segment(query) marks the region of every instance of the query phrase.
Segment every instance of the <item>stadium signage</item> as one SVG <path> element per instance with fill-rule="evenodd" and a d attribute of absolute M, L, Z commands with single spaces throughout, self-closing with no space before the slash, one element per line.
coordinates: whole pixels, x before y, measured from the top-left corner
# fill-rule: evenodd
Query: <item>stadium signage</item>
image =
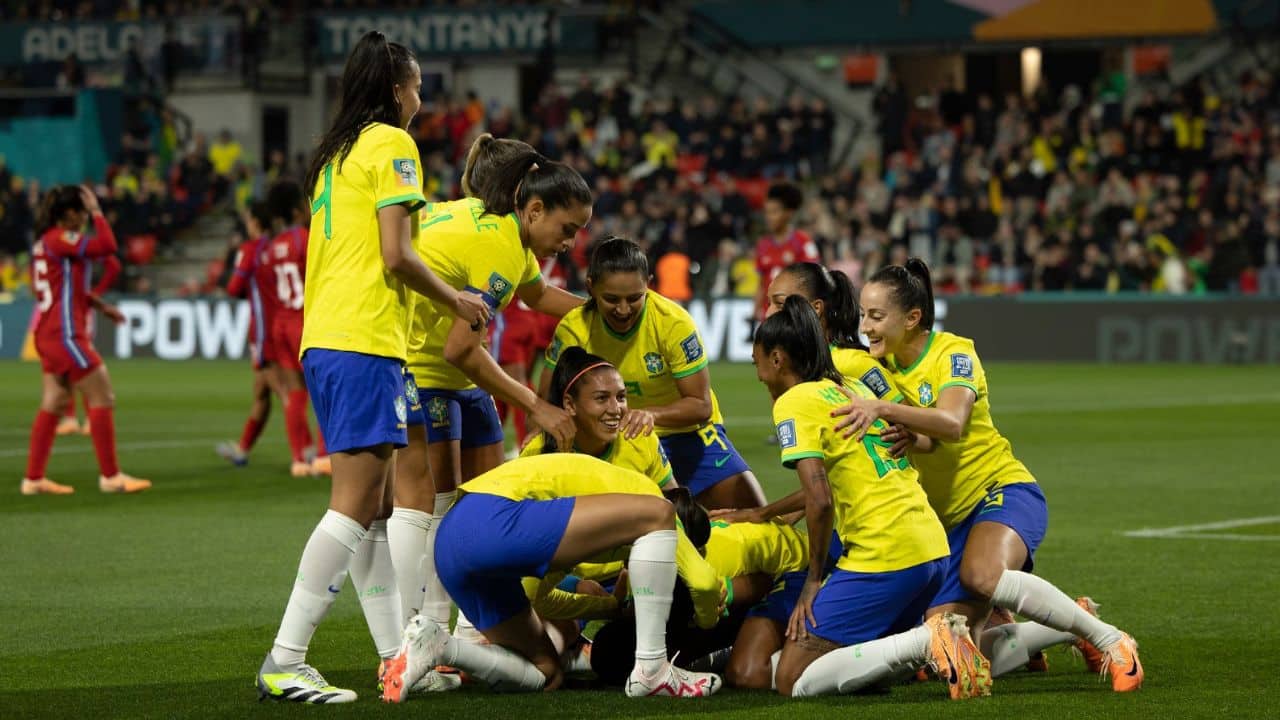
<path fill-rule="evenodd" d="M 90 65 L 121 62 L 124 58 L 131 44 L 137 41 L 142 57 L 149 58 L 157 52 L 165 40 L 165 26 L 159 22 L 101 22 L 20 23 L 0 25 L 0 65 L 15 66 L 26 63 L 61 62 L 74 53 L 81 62 Z M 200 54 L 202 48 L 214 45 L 234 27 L 234 20 L 228 17 L 201 17 L 179 20 L 173 24 L 174 37 L 188 53 Z"/>
<path fill-rule="evenodd" d="M 576 47 L 583 42 L 583 33 L 594 35 L 594 26 L 575 17 L 553 18 L 546 10 L 513 8 L 488 10 L 352 14 L 344 13 L 322 14 L 319 19 L 321 49 L 326 59 L 337 60 L 344 58 L 364 33 L 370 30 L 381 30 L 393 41 L 404 44 L 418 54 L 452 54 L 499 53 L 515 51 L 537 52 L 550 40 L 558 43 L 568 24 Z"/>
<path fill-rule="evenodd" d="M 123 300 L 117 305 L 127 320 L 119 326 L 112 326 L 108 323 L 99 323 L 100 336 L 96 344 L 102 349 L 111 348 L 116 358 L 153 357 L 169 360 L 232 358 L 239 358 L 245 355 L 250 315 L 248 304 L 242 301 L 202 300 L 164 300 L 156 302 L 141 300 Z"/>

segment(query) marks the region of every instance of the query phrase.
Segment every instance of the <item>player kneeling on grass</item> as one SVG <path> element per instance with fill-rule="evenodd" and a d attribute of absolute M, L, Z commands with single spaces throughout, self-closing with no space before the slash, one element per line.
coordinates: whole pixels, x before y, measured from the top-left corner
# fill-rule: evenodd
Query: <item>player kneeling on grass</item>
<path fill-rule="evenodd" d="M 434 550 L 438 574 L 450 596 L 491 644 L 481 645 L 458 642 L 421 614 L 410 619 L 400 652 L 384 676 L 383 701 L 402 702 L 417 680 L 440 663 L 456 667 L 498 689 L 531 691 L 556 688 L 562 683 L 561 648 L 556 648 L 522 588 L 522 578 L 568 569 L 583 561 L 607 561 L 629 550 L 628 568 L 636 619 L 636 662 L 625 688 L 628 696 L 704 697 L 715 693 L 723 683 L 718 675 L 685 671 L 667 662 L 665 628 L 678 571 L 690 590 L 700 625 L 714 626 L 722 607 L 725 585 L 677 528 L 674 509 L 650 479 L 582 454 L 554 454 L 515 459 L 458 487 L 461 497 L 442 521 Z"/>
<path fill-rule="evenodd" d="M 915 471 L 906 460 L 889 457 L 890 443 L 879 436 L 888 426 L 879 422 L 860 443 L 836 433 L 829 412 L 846 402 L 841 386 L 871 398 L 875 395 L 858 380 L 846 380 L 836 371 L 816 313 L 802 298 L 793 296 L 758 329 L 752 354 L 758 377 L 770 392 L 783 465 L 795 469 L 804 491 L 810 555 L 809 573 L 788 624 L 787 637 L 775 670 L 775 686 L 783 695 L 802 696 L 851 692 L 931 664 L 956 700 L 990 693 L 990 667 L 970 638 L 964 617 L 948 613 L 937 615 L 920 627 L 919 620 L 943 582 L 949 553 L 945 532 L 922 491 Z M 827 551 L 834 525 L 845 550 L 829 578 L 823 583 Z"/>

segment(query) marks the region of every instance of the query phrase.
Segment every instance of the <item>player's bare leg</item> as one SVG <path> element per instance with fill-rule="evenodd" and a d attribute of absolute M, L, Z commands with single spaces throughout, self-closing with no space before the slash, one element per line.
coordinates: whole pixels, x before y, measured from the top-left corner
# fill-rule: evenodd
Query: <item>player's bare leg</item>
<path fill-rule="evenodd" d="M 745 509 L 764 506 L 766 502 L 764 494 L 753 473 L 746 471 L 727 478 L 698 494 L 696 500 L 708 510 L 723 509 Z"/>

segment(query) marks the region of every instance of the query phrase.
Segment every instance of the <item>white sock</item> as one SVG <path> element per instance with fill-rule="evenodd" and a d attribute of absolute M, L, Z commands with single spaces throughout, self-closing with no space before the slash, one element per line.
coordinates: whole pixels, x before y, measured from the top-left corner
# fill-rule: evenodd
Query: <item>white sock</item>
<path fill-rule="evenodd" d="M 458 668 L 488 683 L 492 689 L 503 691 L 534 691 L 542 689 L 547 679 L 538 668 L 522 656 L 499 645 L 479 644 L 458 641 L 447 634 L 446 641 L 441 659 L 444 664 Z"/>
<path fill-rule="evenodd" d="M 1042 578 L 1020 571 L 1004 570 L 992 596 L 992 603 L 1053 629 L 1068 632 L 1088 640 L 1100 650 L 1105 651 L 1121 639 L 1122 635 L 1118 629 L 1098 619 L 1077 605 L 1070 597 Z"/>
<path fill-rule="evenodd" d="M 591 672 L 593 668 L 591 664 L 590 653 L 592 647 L 591 642 L 584 639 L 570 648 L 562 662 L 562 666 L 565 672 L 570 673 L 580 673 Z"/>
<path fill-rule="evenodd" d="M 366 533 L 365 529 L 355 520 L 333 510 L 328 510 L 317 525 L 303 551 L 296 579 L 272 649 L 272 656 L 277 665 L 286 670 L 293 670 L 305 662 L 306 651 L 316 628 L 324 618 L 345 582 L 349 566 Z"/>
<path fill-rule="evenodd" d="M 364 539 L 351 562 L 350 576 L 356 591 L 378 654 L 383 659 L 394 658 L 398 653 L 402 631 L 401 604 L 397 587 L 396 576 L 389 547 L 387 520 L 375 520 L 370 526 Z"/>
<path fill-rule="evenodd" d="M 434 572 L 434 562 L 427 550 L 428 536 L 433 525 L 433 515 L 411 508 L 396 507 L 386 524 L 389 550 L 399 590 L 401 619 L 402 624 L 422 611 L 424 602 L 424 592 L 427 581 L 427 564 Z"/>
<path fill-rule="evenodd" d="M 640 537 L 632 545 L 627 565 L 634 606 L 636 629 L 636 667 L 644 676 L 653 676 L 662 669 L 667 661 L 665 630 L 669 614 L 677 571 L 675 559 L 677 536 L 675 529 L 654 531 Z"/>
<path fill-rule="evenodd" d="M 1076 636 L 1070 633 L 1057 630 L 1032 622 L 1022 622 L 990 627 L 982 633 L 979 644 L 982 654 L 990 660 L 992 676 L 997 677 L 1025 665 L 1038 652 L 1051 646 L 1076 641 Z"/>
<path fill-rule="evenodd" d="M 773 653 L 770 658 L 771 670 L 770 690 L 777 691 L 776 676 L 777 670 L 781 655 L 781 649 Z"/>
<path fill-rule="evenodd" d="M 913 670 L 928 660 L 930 632 L 927 626 L 918 626 L 912 630 L 868 642 L 840 648 L 820 657 L 806 668 L 793 686 L 792 697 L 805 697 L 836 693 L 847 694 L 889 678 L 905 670 Z"/>
<path fill-rule="evenodd" d="M 423 615 L 433 620 L 447 632 L 449 627 L 452 604 L 448 595 L 439 579 L 435 569 L 434 547 L 438 527 L 445 514 L 454 503 L 457 495 L 456 491 L 436 492 L 431 525 L 426 536 L 424 575 L 424 597 L 421 610 Z"/>
<path fill-rule="evenodd" d="M 483 643 L 487 640 L 482 633 L 476 629 L 474 625 L 465 615 L 461 609 L 459 609 L 456 616 L 454 629 L 452 634 L 455 639 L 465 642 L 474 643 Z"/>

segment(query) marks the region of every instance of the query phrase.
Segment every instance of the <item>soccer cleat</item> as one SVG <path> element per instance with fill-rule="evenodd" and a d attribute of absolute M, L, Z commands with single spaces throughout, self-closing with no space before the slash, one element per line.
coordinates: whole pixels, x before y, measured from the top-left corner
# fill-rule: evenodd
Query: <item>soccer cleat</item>
<path fill-rule="evenodd" d="M 1122 638 L 1104 653 L 1103 666 L 1103 672 L 1110 672 L 1114 692 L 1130 692 L 1140 690 L 1145 674 L 1138 656 L 1138 647 L 1136 642 L 1129 634 L 1122 633 Z"/>
<path fill-rule="evenodd" d="M 429 671 L 416 683 L 410 689 L 410 693 L 427 693 L 446 692 L 458 689 L 463 683 L 462 677 L 456 672 L 449 674 L 434 670 Z M 385 659 L 380 662 L 378 673 L 378 679 L 377 688 L 380 694 L 384 689 L 384 677 L 391 660 Z"/>
<path fill-rule="evenodd" d="M 248 461 L 248 455 L 240 448 L 238 443 L 227 441 L 219 443 L 214 450 L 219 456 L 233 465 L 239 467 L 247 465 Z"/>
<path fill-rule="evenodd" d="M 435 622 L 419 614 L 409 620 L 404 631 L 400 653 L 386 664 L 382 677 L 383 688 L 381 697 L 384 702 L 401 703 L 406 699 L 409 692 L 438 664 L 450 639 L 449 635 L 441 630 Z"/>
<path fill-rule="evenodd" d="M 311 473 L 317 476 L 321 475 L 332 476 L 332 463 L 329 455 L 315 457 L 311 462 Z"/>
<path fill-rule="evenodd" d="M 55 433 L 59 436 L 77 434 L 82 432 L 78 420 L 73 416 L 66 416 L 61 419 L 56 426 Z"/>
<path fill-rule="evenodd" d="M 1009 610 L 999 607 L 993 607 L 983 630 L 1017 622 Z M 1039 651 L 1030 657 L 1025 667 L 1030 672 L 1037 672 L 1041 673 L 1049 671 L 1047 657 Z"/>
<path fill-rule="evenodd" d="M 1090 642 L 1083 638 L 1079 638 L 1075 644 L 1075 648 L 1084 660 L 1089 671 L 1100 674 L 1104 673 L 1105 660 L 1104 653 L 1098 649 Z M 1078 598 L 1076 602 L 1081 608 L 1094 617 L 1098 617 L 1098 604 L 1088 596 Z"/>
<path fill-rule="evenodd" d="M 638 666 L 633 669 L 625 685 L 625 694 L 629 697 L 705 697 L 715 694 L 724 684 L 719 675 L 685 670 L 667 662 L 664 668 L 652 677 L 643 675 Z"/>
<path fill-rule="evenodd" d="M 947 683 L 951 699 L 962 699 L 990 695 L 992 681 L 989 663 L 971 639 L 965 618 L 955 613 L 941 613 L 926 620 L 925 625 L 929 628 L 931 636 L 930 645 L 931 667 L 937 676 Z"/>
<path fill-rule="evenodd" d="M 104 493 L 137 493 L 151 488 L 152 484 L 150 480 L 135 478 L 124 473 L 120 472 L 110 478 L 99 476 L 99 490 Z"/>
<path fill-rule="evenodd" d="M 304 462 L 295 461 L 291 463 L 290 472 L 291 476 L 295 478 L 309 477 L 313 476 L 312 466 L 310 462 Z"/>
<path fill-rule="evenodd" d="M 74 487 L 55 482 L 47 478 L 31 479 L 23 478 L 21 485 L 21 493 L 24 495 L 39 495 L 43 494 L 56 495 L 66 495 L 74 493 Z"/>
<path fill-rule="evenodd" d="M 79 431 L 81 435 L 88 436 L 92 435 L 92 429 L 90 420 L 86 419 L 85 423 L 81 426 Z"/>
<path fill-rule="evenodd" d="M 268 652 L 257 676 L 256 684 L 259 691 L 259 700 L 269 699 L 311 704 L 333 704 L 354 702 L 357 698 L 356 692 L 330 685 L 314 667 L 304 664 L 300 666 L 296 672 L 288 672 L 279 667 Z"/>

